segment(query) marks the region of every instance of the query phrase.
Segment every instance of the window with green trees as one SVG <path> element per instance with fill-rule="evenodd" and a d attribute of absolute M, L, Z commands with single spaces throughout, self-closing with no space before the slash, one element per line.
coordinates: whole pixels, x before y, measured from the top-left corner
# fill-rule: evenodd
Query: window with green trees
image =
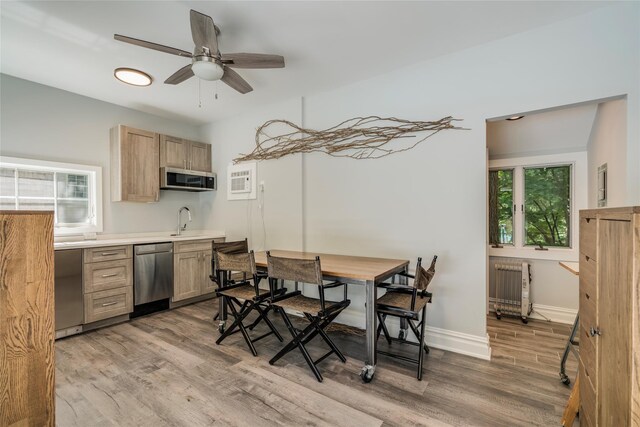
<path fill-rule="evenodd" d="M 490 243 L 494 245 L 504 244 L 513 245 L 513 208 L 514 204 L 513 193 L 514 183 L 513 179 L 514 169 L 506 169 L 504 170 L 491 170 L 489 174 L 489 193 Z"/>
<path fill-rule="evenodd" d="M 566 164 L 561 166 L 524 168 L 524 245 L 537 245 L 559 247 L 570 247 L 571 189 L 571 166 Z"/>

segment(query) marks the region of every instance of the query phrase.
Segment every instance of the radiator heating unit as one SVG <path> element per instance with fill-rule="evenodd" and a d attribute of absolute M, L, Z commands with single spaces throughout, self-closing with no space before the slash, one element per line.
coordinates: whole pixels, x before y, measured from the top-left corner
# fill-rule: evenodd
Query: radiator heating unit
<path fill-rule="evenodd" d="M 520 317 L 523 323 L 527 323 L 532 310 L 532 303 L 530 299 L 531 273 L 530 263 L 524 262 L 496 262 L 494 266 L 495 272 L 495 289 L 494 308 L 497 319 L 500 319 L 502 315 L 507 315 Z"/>

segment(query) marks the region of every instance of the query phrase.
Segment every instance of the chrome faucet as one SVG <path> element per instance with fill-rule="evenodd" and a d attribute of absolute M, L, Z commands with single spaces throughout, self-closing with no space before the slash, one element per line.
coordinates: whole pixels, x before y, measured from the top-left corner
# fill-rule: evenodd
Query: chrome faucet
<path fill-rule="evenodd" d="M 178 210 L 178 218 L 177 235 L 180 236 L 182 231 L 186 230 L 187 224 L 186 222 L 183 227 L 181 224 L 181 216 L 182 212 L 186 210 L 188 215 L 188 221 L 191 222 L 192 218 L 190 210 L 185 205 Z"/>

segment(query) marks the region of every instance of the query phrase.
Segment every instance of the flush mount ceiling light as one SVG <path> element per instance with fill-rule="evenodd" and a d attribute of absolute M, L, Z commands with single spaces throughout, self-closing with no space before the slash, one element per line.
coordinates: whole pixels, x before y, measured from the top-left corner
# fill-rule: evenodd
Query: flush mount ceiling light
<path fill-rule="evenodd" d="M 204 80 L 211 81 L 220 80 L 223 76 L 224 70 L 221 64 L 216 61 L 216 59 L 208 56 L 198 56 L 193 58 L 193 62 L 191 67 L 191 71 L 199 78 Z"/>
<path fill-rule="evenodd" d="M 114 70 L 114 76 L 119 80 L 125 83 L 136 86 L 148 86 L 153 82 L 151 76 L 139 70 L 134 69 L 130 68 L 118 68 Z"/>
<path fill-rule="evenodd" d="M 523 118 L 524 116 L 525 115 L 520 115 L 518 116 L 513 116 L 506 119 L 506 120 L 513 121 L 519 120 Z"/>

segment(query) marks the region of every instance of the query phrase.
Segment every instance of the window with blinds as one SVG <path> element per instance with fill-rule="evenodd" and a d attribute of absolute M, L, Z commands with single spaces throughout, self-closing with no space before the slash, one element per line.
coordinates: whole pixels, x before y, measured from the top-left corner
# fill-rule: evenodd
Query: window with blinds
<path fill-rule="evenodd" d="M 91 166 L 75 165 L 10 158 L 0 158 L 0 210 L 50 210 L 54 212 L 56 234 L 70 234 L 102 231 L 102 227 L 98 181 L 100 181 L 101 168 Z"/>

